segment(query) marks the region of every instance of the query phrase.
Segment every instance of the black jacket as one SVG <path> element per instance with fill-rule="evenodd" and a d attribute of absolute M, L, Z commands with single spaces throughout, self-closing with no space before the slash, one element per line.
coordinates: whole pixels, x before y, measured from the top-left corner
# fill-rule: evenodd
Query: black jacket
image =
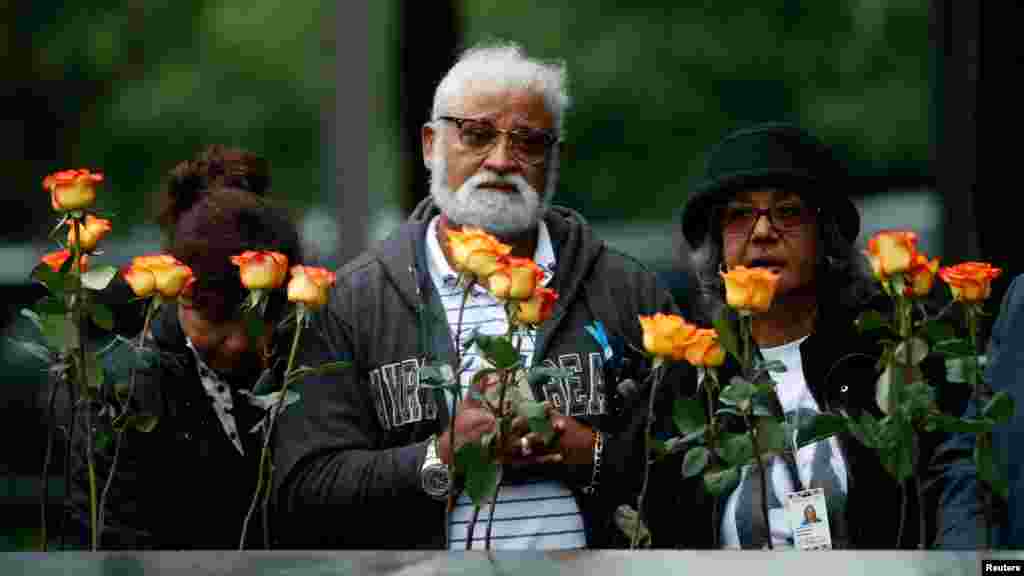
<path fill-rule="evenodd" d="M 424 237 L 430 220 L 438 212 L 428 198 L 389 238 L 340 269 L 328 304 L 315 319 L 320 338 L 304 340 L 300 363 L 311 365 L 348 358 L 354 367 L 338 375 L 305 378 L 299 385 L 303 398 L 296 409 L 284 412 L 275 431 L 275 460 L 279 510 L 294 538 L 286 545 L 302 548 L 445 549 L 445 507 L 422 492 L 420 477 L 428 436 L 448 428 L 447 403 L 417 384 L 421 359 L 431 350 L 450 365 L 455 360 L 451 336 L 426 266 Z M 614 382 L 604 382 L 600 349 L 584 327 L 599 319 L 610 334 L 619 334 L 638 347 L 642 341 L 637 315 L 677 310 L 667 292 L 644 266 L 598 241 L 580 215 L 556 206 L 545 216 L 558 262 L 551 286 L 560 294 L 553 317 L 539 329 L 533 365 L 548 361 L 576 371 L 580 375 L 560 384 L 575 398 L 569 409 L 575 417 L 609 433 L 601 473 L 602 483 L 595 496 L 586 496 L 579 489 L 590 482 L 591 470 L 556 467 L 575 492 L 582 511 L 589 548 L 623 545 L 612 523 L 612 512 L 619 503 L 635 503 L 641 465 L 637 433 L 644 422 L 614 393 Z M 431 334 L 418 334 L 416 309 L 422 301 L 439 317 Z"/>
<path fill-rule="evenodd" d="M 974 549 L 982 544 L 978 531 L 980 511 L 977 496 L 977 484 L 972 457 L 974 442 L 971 434 L 926 433 L 921 436 L 921 470 L 925 502 L 919 502 L 912 482 L 905 496 L 895 481 L 882 466 L 878 453 L 844 432 L 837 436 L 849 472 L 845 522 L 830 517 L 834 546 L 861 549 L 917 548 L 919 540 L 919 507 L 924 505 L 926 521 L 926 541 L 931 548 Z M 819 314 L 814 331 L 800 346 L 804 376 L 811 393 L 822 412 L 839 413 L 843 411 L 857 419 L 864 411 L 879 419 L 884 416 L 875 401 L 876 383 L 881 373 L 875 368 L 882 351 L 876 335 L 857 333 L 854 323 L 860 310 L 849 310 L 828 302 L 819 304 Z M 965 413 L 967 400 L 964 384 L 945 383 L 945 370 L 941 358 L 929 357 L 922 365 L 923 372 L 937 391 L 937 402 L 944 412 L 958 416 Z M 719 376 L 724 384 L 739 368 L 730 357 Z M 898 529 L 904 496 L 907 509 L 903 538 L 898 542 Z M 728 493 L 720 499 L 714 527 L 719 530 Z M 888 302 L 880 297 L 869 305 L 882 311 Z"/>
<path fill-rule="evenodd" d="M 155 429 L 147 433 L 131 429 L 126 431 L 108 501 L 101 549 L 237 549 L 243 521 L 255 488 L 261 433 L 249 434 L 249 430 L 263 417 L 261 412 L 247 404 L 232 383 L 233 411 L 246 455 L 239 454 L 224 432 L 199 378 L 196 364 L 177 319 L 177 305 L 166 305 L 158 313 L 152 327 L 153 342 L 160 352 L 169 356 L 156 367 L 138 371 L 134 399 L 135 410 L 156 414 L 160 419 Z M 72 458 L 72 497 L 73 537 L 81 545 L 88 545 L 88 483 L 83 419 L 79 417 Z M 114 441 L 97 454 L 97 500 L 107 477 L 115 448 Z M 261 518 L 258 507 L 248 529 L 247 548 L 263 547 Z M 98 428 L 112 439 L 117 438 L 110 428 L 110 417 L 93 417 Z M 253 385 L 240 383 L 239 388 Z"/>

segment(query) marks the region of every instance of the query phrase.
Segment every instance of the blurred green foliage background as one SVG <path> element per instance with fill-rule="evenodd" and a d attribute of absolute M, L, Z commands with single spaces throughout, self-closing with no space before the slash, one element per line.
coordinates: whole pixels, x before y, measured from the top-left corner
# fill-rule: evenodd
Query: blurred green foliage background
<path fill-rule="evenodd" d="M 67 167 L 89 167 L 107 174 L 99 206 L 117 213 L 109 247 L 113 263 L 157 246 L 150 222 L 152 199 L 171 167 L 209 143 L 222 143 L 259 151 L 271 161 L 275 197 L 303 220 L 308 241 L 334 266 L 335 239 L 346 218 L 368 221 L 367 240 L 384 236 L 425 193 L 420 150 L 413 143 L 431 101 L 410 90 L 411 82 L 430 94 L 450 62 L 447 52 L 491 37 L 521 42 L 532 55 L 567 61 L 573 106 L 566 123 L 569 148 L 556 201 L 581 211 L 610 241 L 644 260 L 663 264 L 671 260 L 673 217 L 701 168 L 706 150 L 727 131 L 761 120 L 793 120 L 833 143 L 850 160 L 852 173 L 868 177 L 865 195 L 888 190 L 885 179 L 917 180 L 930 174 L 936 133 L 938 58 L 926 0 L 882 0 L 703 2 L 486 0 L 438 1 L 417 10 L 450 9 L 455 15 L 453 36 L 429 21 L 402 19 L 415 4 L 393 0 L 368 1 L 366 52 L 345 56 L 366 59 L 368 75 L 350 73 L 336 54 L 339 25 L 336 3 L 307 0 L 148 0 L 144 2 L 10 0 L 0 5 L 0 62 L 8 79 L 0 86 L 0 130 L 13 153 L 0 157 L 5 192 L 0 197 L 0 274 L 7 291 L 7 326 L 28 294 L 24 290 L 30 268 L 51 245 L 44 238 L 54 219 L 39 183 L 46 174 Z M 4 345 L 0 365 L 5 375 L 0 431 L 27 439 L 6 451 L 0 469 L 7 486 L 1 531 L 34 526 L 36 519 L 34 475 L 42 461 L 41 368 Z M 361 160 L 365 141 L 369 184 L 337 192 L 336 169 Z M 369 109 L 342 105 L 339 93 L 366 90 Z M 432 55 L 446 61 L 442 69 L 402 75 Z M 7 548 L 22 546 L 32 538 L 10 532 Z M 351 128 L 353 119 L 368 118 L 366 133 Z M 330 136 L 348 145 L 343 154 L 329 144 Z M 402 54 L 412 54 L 412 65 L 401 67 Z"/>

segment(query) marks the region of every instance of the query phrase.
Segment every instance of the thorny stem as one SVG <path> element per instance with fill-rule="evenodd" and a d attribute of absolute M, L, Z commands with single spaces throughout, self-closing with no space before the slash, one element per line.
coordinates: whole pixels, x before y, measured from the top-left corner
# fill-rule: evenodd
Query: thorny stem
<path fill-rule="evenodd" d="M 718 384 L 714 375 L 714 368 L 709 367 L 706 374 L 704 386 L 707 398 L 709 421 L 709 427 L 707 437 L 707 442 L 709 446 L 709 453 L 712 460 L 717 458 L 715 450 L 717 445 L 717 419 L 714 412 L 714 404 L 712 384 Z M 717 549 L 718 545 L 718 498 L 712 498 L 712 513 L 711 517 L 712 527 L 712 549 Z"/>
<path fill-rule="evenodd" d="M 76 284 L 76 294 L 74 304 L 74 316 L 78 331 L 79 371 L 79 382 L 87 396 L 89 395 L 89 377 L 87 363 L 87 330 L 84 306 L 85 293 L 82 279 L 84 268 L 80 245 L 82 221 L 78 218 L 73 218 L 72 221 L 75 237 L 72 253 L 73 263 L 78 269 L 78 280 Z M 98 535 L 96 482 L 93 429 L 91 409 L 91 401 L 86 404 L 85 421 L 87 448 L 87 461 L 89 488 L 90 524 L 91 531 L 90 540 L 91 551 L 96 551 L 98 547 Z"/>
<path fill-rule="evenodd" d="M 48 530 L 47 512 L 49 496 L 49 469 L 57 425 L 54 414 L 54 408 L 57 389 L 62 379 L 59 373 L 53 380 L 47 403 L 47 420 L 49 424 L 43 467 L 40 479 L 41 494 L 40 499 L 41 529 L 41 549 L 45 552 L 48 546 Z"/>
<path fill-rule="evenodd" d="M 268 501 L 271 490 L 271 483 L 272 470 L 268 461 L 270 449 L 269 445 L 271 437 L 272 428 L 285 404 L 289 385 L 291 381 L 290 376 L 293 369 L 295 357 L 306 316 L 306 311 L 302 304 L 299 304 L 296 320 L 295 332 L 286 368 L 284 374 L 284 381 L 277 404 L 272 405 L 265 421 L 263 443 L 258 470 L 258 481 L 251 503 L 244 520 L 239 545 L 239 550 L 244 550 L 245 540 L 249 523 L 257 505 L 264 483 L 264 472 L 266 472 L 267 484 L 266 488 L 265 501 Z M 263 510 L 267 509 L 266 502 Z"/>
<path fill-rule="evenodd" d="M 454 442 L 455 438 L 455 423 L 458 404 L 461 396 L 461 372 L 462 356 L 461 337 L 464 311 L 473 287 L 473 281 L 470 281 L 464 288 L 456 326 L 455 343 L 456 364 L 455 381 L 456 390 L 452 394 L 452 403 L 449 420 L 449 448 L 448 452 L 450 461 L 448 467 L 448 484 L 449 490 L 447 502 L 447 514 L 450 515 L 455 509 L 455 474 L 456 470 Z M 449 523 L 446 515 L 445 524 L 445 531 L 449 533 Z M 450 542 L 450 533 L 448 539 Z"/>
<path fill-rule="evenodd" d="M 767 541 L 769 550 L 774 550 L 771 534 L 767 500 L 767 489 L 766 474 L 757 430 L 750 420 L 747 408 L 744 414 L 744 419 L 749 430 L 755 454 L 756 462 L 760 478 L 761 504 L 761 509 L 768 531 Z M 744 372 L 748 375 L 753 372 L 752 360 L 754 343 L 752 327 L 752 317 L 748 314 L 740 314 L 741 339 L 744 343 Z"/>
<path fill-rule="evenodd" d="M 497 446 L 504 447 L 505 409 L 505 395 L 511 377 L 515 372 L 515 366 L 510 370 L 504 370 L 502 373 L 502 387 L 499 392 L 498 415 L 498 427 Z M 493 520 L 501 484 L 499 475 L 499 481 L 495 491 L 489 511 L 487 526 L 485 534 L 485 550 L 490 550 L 490 545 L 493 522 Z M 517 340 L 516 351 L 516 357 L 518 358 L 521 352 L 522 336 Z M 498 450 L 498 466 L 503 464 L 501 456 L 502 452 Z M 514 328 L 512 322 L 510 322 L 508 332 L 510 336 L 513 332 Z"/>
<path fill-rule="evenodd" d="M 115 451 L 108 476 L 99 502 L 99 514 L 98 530 L 101 535 L 104 530 L 106 501 L 116 472 L 127 423 L 123 423 L 122 428 L 117 432 Z M 141 350 L 145 343 L 145 337 L 154 314 L 159 305 L 159 300 L 154 300 L 148 305 L 141 334 L 139 336 L 138 348 Z M 124 404 L 125 414 L 129 408 L 135 389 L 137 371 L 134 366 L 130 371 L 128 396 Z"/>
<path fill-rule="evenodd" d="M 965 309 L 968 327 L 970 349 L 974 357 L 970 359 L 968 366 L 968 380 L 972 393 L 973 400 L 978 411 L 982 410 L 982 394 L 978 372 L 977 360 L 979 352 L 977 310 L 973 304 L 965 304 Z M 986 487 L 979 492 L 981 498 L 985 524 L 985 549 L 991 549 L 991 541 L 993 518 L 991 491 Z M 991 448 L 991 432 L 981 432 L 975 440 L 980 444 L 979 448 L 981 452 Z"/>
<path fill-rule="evenodd" d="M 657 389 L 662 377 L 664 368 L 662 367 L 655 367 L 656 374 L 651 387 L 644 440 L 644 472 L 641 490 L 637 500 L 637 524 L 632 535 L 631 542 L 631 550 L 635 549 L 639 540 L 639 536 L 643 522 L 644 503 L 648 486 L 651 460 L 651 435 L 654 417 L 654 408 Z"/>

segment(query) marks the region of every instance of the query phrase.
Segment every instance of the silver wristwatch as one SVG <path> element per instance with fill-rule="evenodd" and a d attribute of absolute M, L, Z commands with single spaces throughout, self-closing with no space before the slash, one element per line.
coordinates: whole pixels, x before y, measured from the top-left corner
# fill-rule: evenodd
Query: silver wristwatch
<path fill-rule="evenodd" d="M 448 467 L 439 459 L 437 448 L 437 436 L 433 434 L 428 441 L 426 456 L 420 473 L 423 490 L 432 497 L 439 500 L 443 500 L 447 498 L 449 490 L 449 475 Z"/>

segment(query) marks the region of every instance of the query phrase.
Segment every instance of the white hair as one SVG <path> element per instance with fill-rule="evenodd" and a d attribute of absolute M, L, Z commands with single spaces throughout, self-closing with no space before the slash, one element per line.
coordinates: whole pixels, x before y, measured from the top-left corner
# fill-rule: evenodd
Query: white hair
<path fill-rule="evenodd" d="M 570 105 L 570 100 L 567 90 L 567 70 L 564 61 L 545 62 L 527 57 L 521 46 L 510 42 L 491 42 L 477 45 L 465 51 L 441 81 L 435 92 L 431 117 L 434 122 L 447 113 L 454 100 L 472 88 L 484 87 L 498 89 L 526 89 L 542 95 L 548 112 L 553 115 L 556 134 L 564 138 L 564 116 Z"/>

